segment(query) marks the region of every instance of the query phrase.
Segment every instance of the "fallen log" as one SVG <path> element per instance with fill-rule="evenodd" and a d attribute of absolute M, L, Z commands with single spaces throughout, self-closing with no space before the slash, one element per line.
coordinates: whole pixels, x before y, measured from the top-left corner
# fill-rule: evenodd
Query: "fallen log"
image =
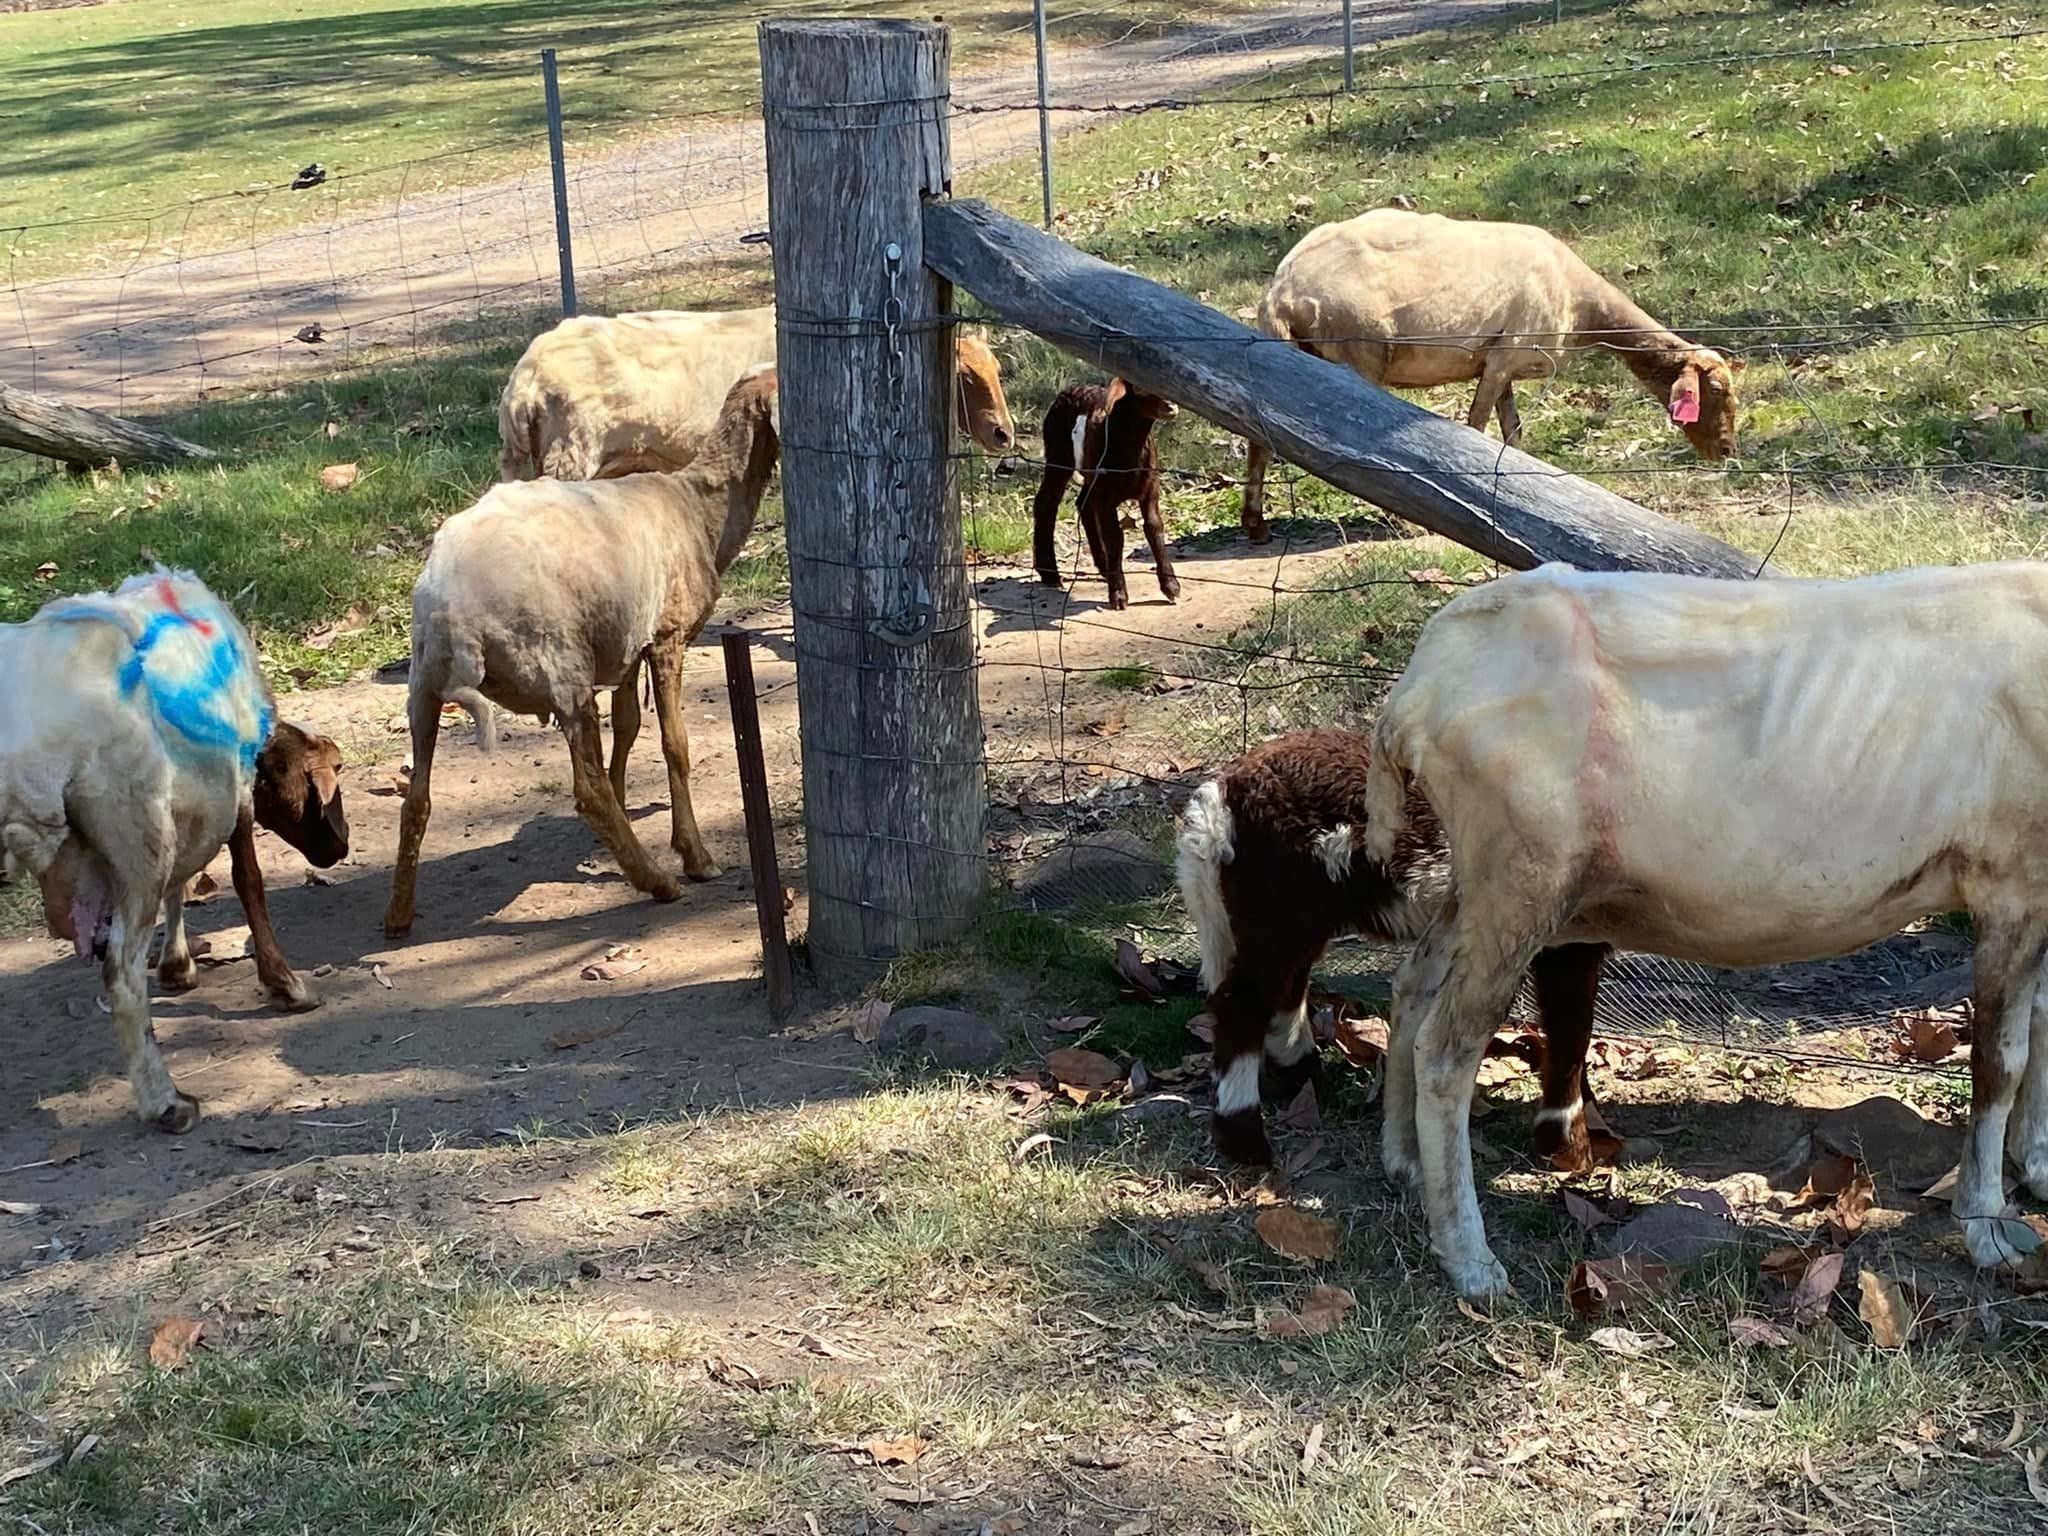
<path fill-rule="evenodd" d="M 160 465 L 213 460 L 218 456 L 207 448 L 126 419 L 54 400 L 0 383 L 0 447 L 17 449 L 82 467 L 97 467 L 112 462 L 135 465 Z"/>

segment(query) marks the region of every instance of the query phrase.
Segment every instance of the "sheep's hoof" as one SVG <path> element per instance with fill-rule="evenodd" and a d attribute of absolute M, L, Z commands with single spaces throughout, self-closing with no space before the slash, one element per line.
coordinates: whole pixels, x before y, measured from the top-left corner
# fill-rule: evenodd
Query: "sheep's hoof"
<path fill-rule="evenodd" d="M 1108 596 L 1107 605 L 1111 610 L 1122 611 L 1128 608 L 1128 599 L 1126 594 L 1122 592 L 1113 592 Z"/>
<path fill-rule="evenodd" d="M 1263 522 L 1254 525 L 1249 525 L 1244 529 L 1249 542 L 1256 545 L 1270 542 L 1271 536 L 1269 529 Z"/>
<path fill-rule="evenodd" d="M 1474 1301 L 1486 1300 L 1507 1294 L 1510 1290 L 1508 1276 L 1504 1266 L 1489 1252 L 1482 1249 L 1479 1257 L 1465 1261 L 1443 1260 L 1443 1268 L 1459 1295 Z"/>
<path fill-rule="evenodd" d="M 154 1120 L 155 1127 L 166 1134 L 179 1135 L 189 1132 L 196 1123 L 200 1114 L 198 1100 L 179 1091 L 171 1105 L 158 1114 Z"/>
<path fill-rule="evenodd" d="M 1058 571 L 1040 570 L 1036 573 L 1042 585 L 1059 590 L 1062 584 Z"/>
<path fill-rule="evenodd" d="M 314 988 L 295 972 L 289 972 L 282 985 L 266 981 L 266 987 L 273 999 L 288 1012 L 306 1012 L 319 1008 L 321 1000 Z"/>
<path fill-rule="evenodd" d="M 188 954 L 180 962 L 167 960 L 160 965 L 157 972 L 158 983 L 163 990 L 174 993 L 188 992 L 196 988 L 198 979 L 196 962 Z"/>
<path fill-rule="evenodd" d="M 657 902 L 670 903 L 680 900 L 682 893 L 681 883 L 672 876 L 657 872 L 645 888 L 647 895 Z"/>
<path fill-rule="evenodd" d="M 1181 585 L 1177 576 L 1169 575 L 1161 578 L 1159 584 L 1161 592 L 1169 602 L 1176 602 L 1181 594 Z"/>
<path fill-rule="evenodd" d="M 707 858 L 693 866 L 686 862 L 684 868 L 685 877 L 694 882 L 706 882 L 718 879 L 723 873 L 722 867 L 714 861 Z"/>
<path fill-rule="evenodd" d="M 1212 1139 L 1219 1157 L 1230 1163 L 1244 1167 L 1271 1167 L 1274 1159 L 1257 1110 L 1250 1110 L 1231 1115 L 1217 1114 L 1212 1115 Z"/>
<path fill-rule="evenodd" d="M 401 940 L 409 936 L 414 923 L 414 915 L 410 912 L 388 912 L 382 928 L 387 940 Z"/>
<path fill-rule="evenodd" d="M 2023 1222 L 1996 1214 L 1970 1216 L 1958 1212 L 1957 1219 L 1962 1231 L 1965 1248 L 1973 1264 L 1980 1269 L 2020 1268 L 2030 1252 L 2029 1243 L 2038 1244 L 2038 1239 Z"/>

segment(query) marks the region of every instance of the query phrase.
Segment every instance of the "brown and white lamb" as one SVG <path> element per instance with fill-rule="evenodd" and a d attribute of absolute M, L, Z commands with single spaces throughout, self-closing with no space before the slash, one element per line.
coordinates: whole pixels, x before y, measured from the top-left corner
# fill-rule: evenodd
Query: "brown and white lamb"
<path fill-rule="evenodd" d="M 1120 377 L 1103 384 L 1072 384 L 1056 396 L 1042 423 L 1045 464 L 1034 502 L 1034 565 L 1044 585 L 1061 585 L 1054 537 L 1059 505 L 1070 482 L 1080 476 L 1077 512 L 1094 565 L 1107 584 L 1109 608 L 1122 610 L 1129 605 L 1122 560 L 1124 539 L 1119 509 L 1128 502 L 1138 504 L 1160 591 L 1171 602 L 1181 592 L 1164 529 L 1159 454 L 1153 426 L 1178 414 L 1171 400 L 1132 387 Z"/>

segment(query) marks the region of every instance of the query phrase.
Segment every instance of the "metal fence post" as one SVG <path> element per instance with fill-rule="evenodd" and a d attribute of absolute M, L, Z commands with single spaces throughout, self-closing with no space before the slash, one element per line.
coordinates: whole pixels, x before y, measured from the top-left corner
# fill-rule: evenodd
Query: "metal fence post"
<path fill-rule="evenodd" d="M 565 317 L 574 317 L 578 312 L 575 289 L 563 138 L 562 114 L 555 49 L 543 49 L 540 54 L 544 81 L 560 278 L 562 311 Z"/>
<path fill-rule="evenodd" d="M 1047 44 L 1046 0 L 1033 0 L 1035 34 L 1043 226 L 1050 231 L 1054 222 Z"/>
<path fill-rule="evenodd" d="M 1343 72 L 1344 90 L 1350 94 L 1354 89 L 1354 51 L 1353 0 L 1343 0 L 1342 11 L 1343 55 Z"/>

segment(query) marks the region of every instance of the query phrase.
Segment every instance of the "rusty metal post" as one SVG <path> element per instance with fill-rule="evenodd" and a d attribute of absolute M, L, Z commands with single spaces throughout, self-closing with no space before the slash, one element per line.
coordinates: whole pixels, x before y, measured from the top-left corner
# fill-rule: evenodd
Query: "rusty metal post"
<path fill-rule="evenodd" d="M 743 630 L 727 629 L 722 640 L 751 871 L 755 894 L 770 1015 L 780 1021 L 795 1005 L 794 983 L 785 925 L 783 888 L 778 867 L 751 657 L 750 636 Z"/>

